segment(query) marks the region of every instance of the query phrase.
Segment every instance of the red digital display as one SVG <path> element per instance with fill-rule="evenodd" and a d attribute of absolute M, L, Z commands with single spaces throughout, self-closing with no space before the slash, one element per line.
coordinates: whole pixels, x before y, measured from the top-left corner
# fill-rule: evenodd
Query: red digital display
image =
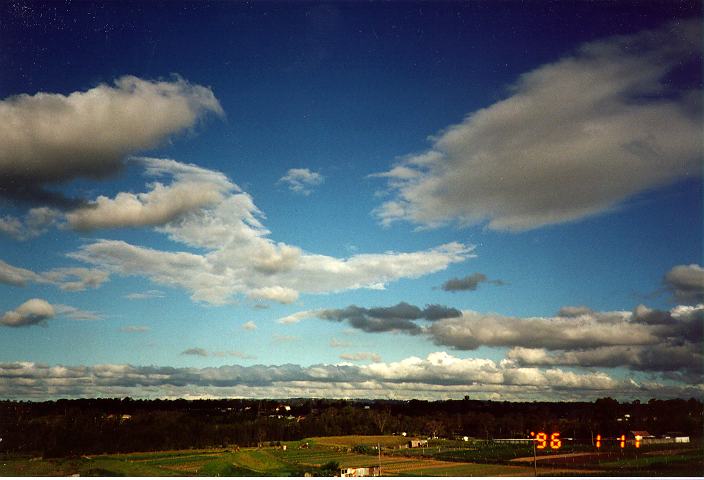
<path fill-rule="evenodd" d="M 549 447 L 556 450 L 561 448 L 562 444 L 559 432 L 554 432 L 548 437 L 547 433 L 543 432 L 535 433 L 531 431 L 531 436 L 535 436 L 535 443 L 536 449 L 545 449 L 548 445 L 549 440 Z"/>

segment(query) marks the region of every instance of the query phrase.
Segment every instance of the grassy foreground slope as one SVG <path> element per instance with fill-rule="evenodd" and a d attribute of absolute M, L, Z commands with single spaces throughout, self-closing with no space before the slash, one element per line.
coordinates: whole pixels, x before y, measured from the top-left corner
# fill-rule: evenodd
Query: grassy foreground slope
<path fill-rule="evenodd" d="M 524 447 L 478 443 L 460 447 L 451 442 L 440 442 L 423 450 L 390 449 L 404 443 L 405 439 L 393 436 L 318 437 L 261 448 L 229 448 L 132 453 L 49 459 L 22 457 L 0 459 L 0 476 L 68 476 L 76 474 L 87 476 L 277 476 L 330 475 L 336 472 L 336 467 L 360 467 L 381 465 L 383 476 L 531 476 L 535 473 L 532 464 L 516 454 L 523 452 Z M 538 475 L 579 475 L 660 476 L 701 475 L 704 471 L 704 455 L 699 447 L 678 450 L 645 451 L 623 456 L 576 453 L 542 457 L 538 463 Z M 376 453 L 368 454 L 370 445 L 382 445 L 381 459 Z"/>

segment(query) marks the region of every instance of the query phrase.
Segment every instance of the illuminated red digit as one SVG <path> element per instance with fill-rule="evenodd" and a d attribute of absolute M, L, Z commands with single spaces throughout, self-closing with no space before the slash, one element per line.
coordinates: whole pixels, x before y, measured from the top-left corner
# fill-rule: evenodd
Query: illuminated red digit
<path fill-rule="evenodd" d="M 547 445 L 547 434 L 543 432 L 539 432 L 536 436 L 536 441 L 537 443 L 536 448 L 539 449 L 545 449 Z"/>
<path fill-rule="evenodd" d="M 625 448 L 625 435 L 621 435 L 620 439 L 619 437 L 620 443 L 620 448 Z"/>
<path fill-rule="evenodd" d="M 601 435 L 599 434 L 597 434 L 596 439 L 596 445 L 595 443 L 596 448 L 600 448 L 601 446 Z"/>
<path fill-rule="evenodd" d="M 553 449 L 560 449 L 562 445 L 562 443 L 559 437 L 560 433 L 559 432 L 555 432 L 554 434 L 553 432 L 550 438 L 550 448 Z"/>

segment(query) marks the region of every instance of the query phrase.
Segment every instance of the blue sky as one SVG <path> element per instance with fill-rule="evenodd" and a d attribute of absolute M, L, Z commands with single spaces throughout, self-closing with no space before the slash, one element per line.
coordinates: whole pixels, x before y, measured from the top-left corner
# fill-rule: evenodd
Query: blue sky
<path fill-rule="evenodd" d="M 10 398 L 101 396 L 295 396 L 514 399 L 701 396 L 704 273 L 702 269 L 701 8 L 696 2 L 536 3 L 228 3 L 43 4 L 18 2 L 2 6 L 1 17 L 0 140 L 0 396 Z"/>

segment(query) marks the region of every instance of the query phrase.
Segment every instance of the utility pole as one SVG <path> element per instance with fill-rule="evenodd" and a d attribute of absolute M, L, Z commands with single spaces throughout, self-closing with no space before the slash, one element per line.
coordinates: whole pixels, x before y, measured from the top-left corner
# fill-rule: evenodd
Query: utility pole
<path fill-rule="evenodd" d="M 533 446 L 534 464 L 534 474 L 536 477 L 538 476 L 537 467 L 536 445 L 536 440 L 534 439 L 532 442 Z"/>
<path fill-rule="evenodd" d="M 381 453 L 380 444 L 379 442 L 377 446 L 378 450 L 378 461 L 379 465 L 378 472 L 378 476 L 382 477 L 381 476 Z"/>

